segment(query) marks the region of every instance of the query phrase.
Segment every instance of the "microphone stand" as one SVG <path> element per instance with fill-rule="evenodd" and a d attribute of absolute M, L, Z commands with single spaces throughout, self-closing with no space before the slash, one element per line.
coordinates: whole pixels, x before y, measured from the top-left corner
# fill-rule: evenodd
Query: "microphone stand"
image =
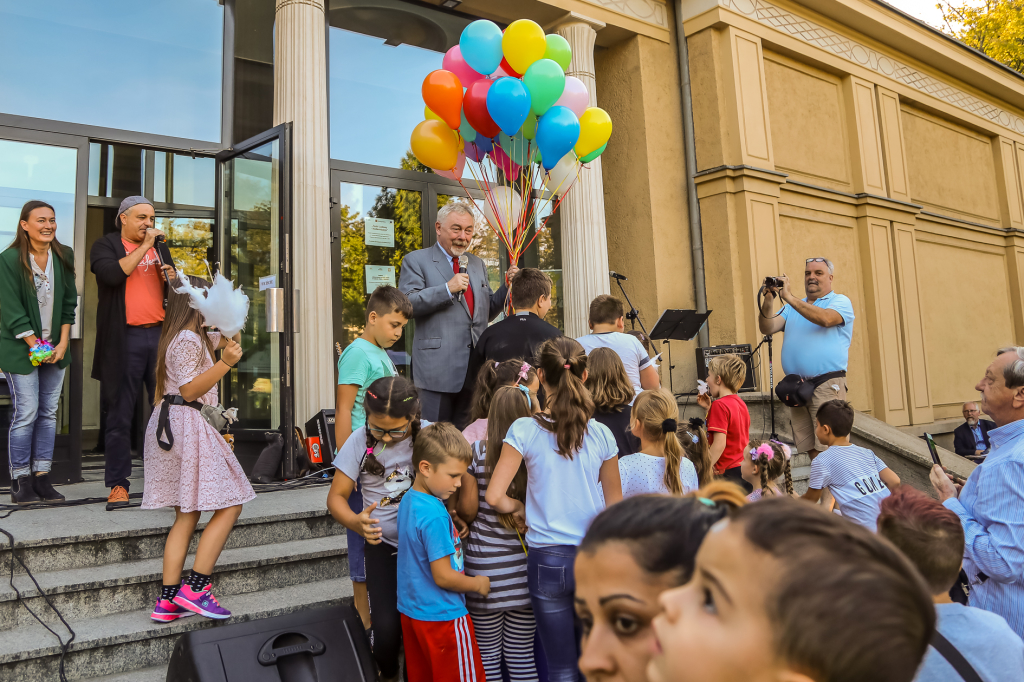
<path fill-rule="evenodd" d="M 773 374 L 773 335 L 764 335 L 762 341 L 752 350 L 752 355 L 758 352 L 758 351 L 766 342 L 768 347 L 769 369 L 769 391 L 768 389 L 770 408 L 770 417 L 772 426 L 770 439 L 778 441 L 779 437 L 775 429 L 774 387 Z"/>
<path fill-rule="evenodd" d="M 648 333 L 639 317 L 639 311 L 634 307 L 625 291 L 621 282 L 617 277 L 616 281 L 627 303 L 630 307 L 629 311 L 625 316 L 631 323 L 631 329 L 635 329 L 636 322 L 639 322 L 641 328 L 645 335 L 649 337 Z"/>

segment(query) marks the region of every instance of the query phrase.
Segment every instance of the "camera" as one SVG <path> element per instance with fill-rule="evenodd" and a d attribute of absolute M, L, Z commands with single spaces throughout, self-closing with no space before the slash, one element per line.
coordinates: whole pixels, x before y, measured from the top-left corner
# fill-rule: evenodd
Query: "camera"
<path fill-rule="evenodd" d="M 763 286 L 767 288 L 776 288 L 780 289 L 784 287 L 784 283 L 781 279 L 776 277 L 769 276 L 765 278 Z"/>

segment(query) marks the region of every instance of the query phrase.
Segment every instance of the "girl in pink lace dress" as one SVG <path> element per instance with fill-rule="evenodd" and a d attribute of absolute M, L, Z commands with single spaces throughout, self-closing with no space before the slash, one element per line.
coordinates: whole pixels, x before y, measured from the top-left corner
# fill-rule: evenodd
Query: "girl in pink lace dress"
<path fill-rule="evenodd" d="M 176 517 L 165 544 L 163 564 L 163 589 L 151 617 L 158 622 L 167 622 L 196 613 L 212 618 L 227 618 L 231 613 L 220 606 L 211 591 L 211 573 L 244 502 L 254 499 L 255 494 L 235 456 L 220 433 L 206 421 L 199 410 L 187 404 L 174 404 L 178 395 L 185 402 L 197 401 L 205 405 L 218 405 L 217 384 L 242 357 L 238 335 L 233 339 L 222 338 L 219 333 L 204 331 L 202 315 L 189 306 L 189 296 L 170 292 L 158 350 L 156 373 L 156 405 L 147 428 L 144 451 L 145 485 L 142 509 L 174 506 Z M 181 577 L 189 543 L 203 511 L 214 512 L 201 536 L 191 574 L 183 582 Z M 161 413 L 165 411 L 170 434 L 159 428 Z M 191 276 L 193 286 L 209 287 L 208 282 Z M 214 351 L 223 349 L 222 358 L 215 361 Z"/>

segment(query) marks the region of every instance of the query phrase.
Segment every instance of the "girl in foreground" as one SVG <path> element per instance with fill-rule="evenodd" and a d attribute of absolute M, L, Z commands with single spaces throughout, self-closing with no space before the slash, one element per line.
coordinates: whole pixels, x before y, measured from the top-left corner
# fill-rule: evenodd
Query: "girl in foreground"
<path fill-rule="evenodd" d="M 537 681 L 534 653 L 535 622 L 527 584 L 527 558 L 518 527 L 509 515 L 500 515 L 486 503 L 485 496 L 507 432 L 513 423 L 532 414 L 529 393 L 521 386 L 502 386 L 494 392 L 487 421 L 488 438 L 472 444 L 473 457 L 467 473 L 463 475 L 457 510 L 461 518 L 469 524 L 469 534 L 465 546 L 465 571 L 467 575 L 484 575 L 490 578 L 490 592 L 486 598 L 472 592 L 466 594 L 466 605 L 471 617 L 488 682 L 501 682 L 503 658 L 512 682 Z M 508 489 L 508 495 L 521 502 L 526 499 L 526 467 L 521 466 Z"/>
<path fill-rule="evenodd" d="M 588 529 L 575 562 L 575 608 L 582 626 L 582 652 L 578 665 L 588 680 L 646 682 L 646 668 L 653 651 L 654 639 L 651 621 L 660 611 L 658 597 L 664 591 L 685 583 L 692 575 L 695 556 L 709 527 L 745 503 L 741 490 L 733 484 L 719 481 L 691 496 L 681 497 L 646 495 L 629 498 L 599 514 Z"/>
<path fill-rule="evenodd" d="M 165 544 L 163 563 L 163 589 L 150 618 L 165 623 L 196 613 L 212 619 L 227 619 L 232 613 L 220 606 L 211 589 L 211 573 L 244 504 L 256 496 L 235 456 L 221 434 L 209 424 L 197 408 L 173 402 L 178 399 L 214 406 L 218 404 L 218 383 L 243 356 L 238 334 L 232 340 L 204 330 L 202 314 L 190 306 L 190 296 L 168 289 L 168 304 L 157 351 L 155 407 L 147 428 L 144 447 L 144 472 L 146 483 L 142 504 L 143 510 L 174 506 L 176 517 Z M 181 575 L 190 541 L 203 511 L 214 511 L 200 538 L 191 574 L 182 582 Z M 210 283 L 193 276 L 189 280 L 194 287 L 207 289 Z M 214 351 L 223 350 L 221 360 L 215 360 Z M 160 426 L 169 425 L 171 439 Z"/>
<path fill-rule="evenodd" d="M 893 545 L 860 526 L 794 499 L 773 498 L 743 507 L 711 528 L 697 555 L 693 579 L 684 586 L 664 592 L 660 598 L 663 613 L 654 618 L 655 652 L 647 667 L 649 682 L 862 682 L 911 682 L 934 630 L 935 612 L 926 585 L 912 565 Z"/>
<path fill-rule="evenodd" d="M 565 336 L 545 341 L 538 351 L 538 375 L 547 397 L 547 409 L 537 416 L 518 419 L 509 430 L 484 498 L 498 513 L 513 514 L 528 526 L 526 541 L 528 548 L 528 586 L 537 626 L 546 657 L 551 682 L 577 681 L 578 643 L 575 636 L 573 601 L 575 586 L 572 569 L 577 549 L 592 519 L 603 509 L 601 487 L 608 506 L 622 499 L 617 459 L 618 447 L 609 429 L 590 418 L 595 406 L 584 383 L 587 378 L 587 356 L 578 342 Z M 522 462 L 526 462 L 527 490 L 526 504 L 506 494 Z"/>

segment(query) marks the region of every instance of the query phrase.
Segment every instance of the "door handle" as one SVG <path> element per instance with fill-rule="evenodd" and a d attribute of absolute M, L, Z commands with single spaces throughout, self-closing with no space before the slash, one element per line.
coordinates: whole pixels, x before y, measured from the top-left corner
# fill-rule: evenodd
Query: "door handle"
<path fill-rule="evenodd" d="M 280 333 L 285 331 L 285 318 L 284 314 L 285 300 L 283 288 L 269 288 L 265 290 L 266 298 L 266 331 L 274 333 Z"/>

